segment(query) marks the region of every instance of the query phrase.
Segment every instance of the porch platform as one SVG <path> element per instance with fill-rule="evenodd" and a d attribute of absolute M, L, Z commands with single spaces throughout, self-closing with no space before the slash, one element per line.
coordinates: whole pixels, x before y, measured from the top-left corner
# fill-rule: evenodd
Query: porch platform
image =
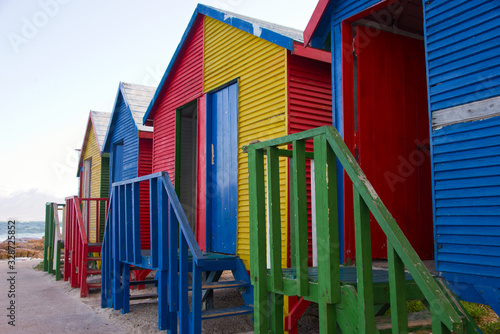
<path fill-rule="evenodd" d="M 340 266 L 340 283 L 345 284 L 353 285 L 357 284 L 357 276 L 356 267 L 350 267 Z M 380 269 L 373 269 L 373 283 L 385 283 L 389 282 L 389 275 L 388 270 Z M 296 278 L 296 268 L 282 268 L 283 278 L 295 280 Z M 318 272 L 317 267 L 309 267 L 309 283 L 318 283 Z M 413 281 L 412 277 L 409 273 L 405 273 L 405 277 L 406 281 Z"/>

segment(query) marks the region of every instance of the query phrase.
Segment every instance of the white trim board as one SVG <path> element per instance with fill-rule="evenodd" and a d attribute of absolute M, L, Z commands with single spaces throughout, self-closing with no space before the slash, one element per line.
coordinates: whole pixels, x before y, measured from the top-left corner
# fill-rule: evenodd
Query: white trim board
<path fill-rule="evenodd" d="M 460 123 L 488 118 L 500 115 L 500 96 L 492 98 L 474 102 L 454 107 L 439 110 L 432 113 L 432 128 L 435 130 L 444 126 Z"/>

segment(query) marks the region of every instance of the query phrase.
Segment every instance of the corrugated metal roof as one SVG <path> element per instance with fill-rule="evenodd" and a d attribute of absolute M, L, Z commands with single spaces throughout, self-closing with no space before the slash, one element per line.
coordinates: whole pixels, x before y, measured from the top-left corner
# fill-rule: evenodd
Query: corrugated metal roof
<path fill-rule="evenodd" d="M 259 31 L 262 31 L 262 28 L 270 30 L 279 34 L 290 38 L 294 40 L 299 42 L 303 42 L 303 31 L 296 29 L 284 26 L 261 20 L 239 14 L 206 5 L 201 5 L 204 7 L 210 8 L 216 11 L 220 12 L 224 14 L 224 18 L 223 22 L 235 26 L 229 22 L 231 18 L 237 18 L 243 21 L 245 21 L 253 25 L 254 33 L 259 38 Z"/>
<path fill-rule="evenodd" d="M 99 148 L 102 152 L 102 149 L 107 130 L 111 116 L 111 113 L 106 112 L 90 111 L 93 125 L 98 141 Z"/>
<path fill-rule="evenodd" d="M 135 84 L 126 83 L 122 82 L 121 85 L 123 95 L 138 129 L 138 130 L 142 131 L 153 132 L 153 127 L 143 125 L 143 118 L 146 111 L 156 91 L 156 87 L 147 86 Z"/>

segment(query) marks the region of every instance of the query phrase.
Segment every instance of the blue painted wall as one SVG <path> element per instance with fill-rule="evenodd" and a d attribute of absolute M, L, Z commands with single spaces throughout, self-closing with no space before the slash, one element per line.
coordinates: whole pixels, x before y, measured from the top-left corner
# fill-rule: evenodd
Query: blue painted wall
<path fill-rule="evenodd" d="M 500 116 L 451 125 L 440 129 L 431 129 L 431 145 L 432 155 L 436 266 L 458 295 L 466 300 L 489 304 L 500 315 Z M 500 96 L 500 1 L 466 0 L 447 1 L 425 0 L 423 4 L 424 26 L 426 46 L 429 110 L 432 117 L 432 112 Z M 380 0 L 330 0 L 326 11 L 311 42 L 312 46 L 323 48 L 326 36 L 330 33 L 332 57 L 333 107 L 334 111 L 333 125 L 343 134 L 342 66 L 341 21 L 377 4 Z"/>
<path fill-rule="evenodd" d="M 450 283 L 459 286 L 464 284 L 483 285 L 500 288 L 500 116 L 479 121 L 469 122 L 448 126 L 433 132 L 435 208 L 436 267 Z M 485 302 L 479 294 L 462 286 L 456 291 L 462 298 L 481 303 Z"/>
<path fill-rule="evenodd" d="M 424 1 L 424 12 L 428 70 L 429 90 L 431 111 L 443 109 L 493 97 L 500 95 L 500 1 L 469 0 L 451 1 L 435 1 Z"/>
<path fill-rule="evenodd" d="M 130 111 L 124 100 L 122 93 L 120 91 L 115 106 L 115 110 L 112 117 L 107 136 L 107 143 L 112 145 L 105 145 L 105 150 L 111 154 L 110 161 L 114 161 L 112 146 L 117 143 L 123 142 L 123 172 L 122 176 L 123 180 L 134 178 L 138 176 L 138 148 L 139 146 L 137 130 Z M 112 173 L 113 167 L 112 165 L 110 171 Z M 113 180 L 112 174 L 109 178 Z"/>

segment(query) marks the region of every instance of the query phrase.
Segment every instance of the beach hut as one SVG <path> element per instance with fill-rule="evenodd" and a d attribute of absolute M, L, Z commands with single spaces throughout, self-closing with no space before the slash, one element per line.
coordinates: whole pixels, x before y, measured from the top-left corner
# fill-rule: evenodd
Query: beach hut
<path fill-rule="evenodd" d="M 91 199 L 108 198 L 109 190 L 109 154 L 103 152 L 103 145 L 111 114 L 106 112 L 90 111 L 79 160 L 77 175 L 80 181 L 79 195 L 80 199 Z M 89 226 L 86 225 L 89 241 L 94 243 L 102 241 L 102 237 L 104 230 L 106 205 L 102 205 L 99 201 L 91 201 L 83 203 L 82 213 Z"/>
<path fill-rule="evenodd" d="M 436 270 L 463 300 L 488 304 L 500 315 L 500 240 L 498 234 L 500 219 L 498 204 L 500 192 L 498 158 L 500 151 L 500 86 L 498 82 L 500 71 L 498 28 L 500 24 L 500 6 L 497 2 L 471 1 L 320 1 L 304 35 L 306 43 L 312 47 L 332 49 L 332 68 L 335 97 L 334 106 L 334 123 L 351 150 L 359 155 L 360 165 L 398 222 L 404 222 L 403 230 L 423 259 L 434 257 Z M 346 232 L 351 224 L 346 213 Z M 346 253 L 350 250 L 346 234 Z M 363 154 L 373 161 L 365 162 Z M 346 208 L 349 196 L 346 191 Z"/>
<path fill-rule="evenodd" d="M 282 136 L 331 123 L 330 55 L 327 51 L 303 48 L 301 31 L 250 18 L 204 5 L 198 5 L 143 119 L 144 124 L 154 126 L 153 139 L 153 173 L 150 177 L 151 212 L 158 211 L 158 220 L 151 218 L 151 228 L 166 228 L 174 217 L 182 227 L 182 238 L 186 238 L 194 266 L 197 261 L 205 265 L 193 270 L 193 289 L 192 326 L 198 326 L 201 319 L 195 286 L 197 270 L 212 272 L 203 284 L 216 284 L 221 271 L 231 269 L 236 280 L 231 287 L 238 287 L 243 290 L 243 298 L 246 305 L 222 312 L 204 311 L 203 318 L 243 314 L 253 312 L 250 282 L 248 275 L 250 253 L 247 154 L 241 149 L 251 141 L 268 139 Z M 158 270 L 160 329 L 176 324 L 177 314 L 161 310 L 175 301 L 166 299 L 172 292 L 161 294 L 162 289 L 175 292 L 178 288 L 169 276 L 169 284 L 162 287 L 162 277 L 173 270 L 155 259 L 156 254 L 177 253 L 177 242 L 172 241 L 166 232 L 158 232 L 159 238 L 157 248 L 151 247 L 150 257 L 124 254 L 122 263 L 136 266 L 141 262 Z M 284 199 L 281 204 L 282 211 L 280 255 L 286 263 L 289 257 L 287 242 L 289 237 L 287 201 L 289 190 L 285 185 L 280 191 Z M 105 305 L 121 303 L 121 289 L 115 295 L 112 287 L 120 281 L 110 270 L 109 288 L 102 290 L 107 294 L 103 299 Z M 162 208 L 158 188 L 164 188 L 170 204 Z M 176 200 L 177 195 L 180 207 L 173 212 L 168 209 Z M 184 326 L 185 313 L 179 309 L 179 322 Z M 289 175 L 284 171 L 278 176 L 285 182 Z M 314 255 L 311 242 L 309 252 L 312 263 Z M 118 200 L 117 207 L 131 205 Z M 119 306 L 128 311 L 127 301 Z M 281 159 L 281 166 L 287 166 L 287 159 Z M 169 217 L 165 217 L 159 211 L 169 211 Z M 116 231 L 120 231 L 121 223 L 117 220 Z M 176 194 L 169 192 L 172 184 Z M 119 247 L 114 242 L 108 247 Z M 168 172 L 169 181 L 163 173 Z M 136 182 L 145 182 L 140 177 Z"/>
<path fill-rule="evenodd" d="M 78 196 L 71 196 L 66 198 L 66 207 L 64 235 L 64 280 L 69 280 L 72 287 L 80 287 L 81 296 L 88 296 L 88 288 L 100 288 L 100 283 L 87 284 L 87 276 L 101 274 L 96 261 L 100 260 L 100 245 L 103 235 L 108 203 L 109 179 L 109 155 L 103 152 L 103 144 L 111 113 L 90 111 L 80 154 L 77 173 L 80 186 Z M 90 257 L 88 253 L 94 253 Z"/>
<path fill-rule="evenodd" d="M 147 86 L 120 82 L 111 117 L 104 142 L 103 151 L 109 155 L 110 163 L 109 176 L 110 184 L 117 182 L 150 174 L 152 170 L 152 153 L 153 127 L 142 125 L 142 118 L 153 96 L 155 88 Z M 141 221 L 140 233 L 141 237 L 141 248 L 149 248 L 149 196 L 146 188 L 141 186 L 141 207 L 140 211 Z"/>
<path fill-rule="evenodd" d="M 204 250 L 241 256 L 247 268 L 249 264 L 248 206 L 247 157 L 241 148 L 254 140 L 264 140 L 297 132 L 331 123 L 330 55 L 326 51 L 303 48 L 301 31 L 250 18 L 199 4 L 144 117 L 145 124 L 154 123 L 153 172 L 167 171 L 173 180 L 181 202 L 200 246 Z M 288 217 L 283 218 L 283 253 L 285 257 Z M 285 201 L 281 206 L 286 216 L 287 209 Z M 282 188 L 285 198 L 289 190 Z M 284 172 L 280 178 L 288 178 Z"/>

